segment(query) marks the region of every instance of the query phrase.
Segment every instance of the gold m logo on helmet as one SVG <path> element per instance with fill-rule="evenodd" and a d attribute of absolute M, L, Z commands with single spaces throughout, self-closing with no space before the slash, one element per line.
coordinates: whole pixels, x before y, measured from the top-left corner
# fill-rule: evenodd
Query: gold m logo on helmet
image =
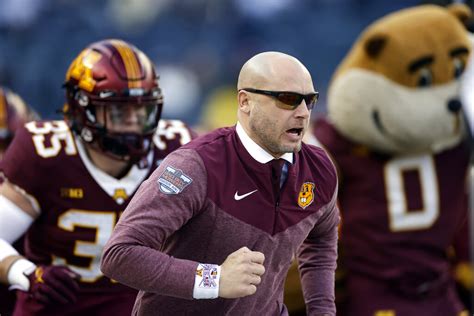
<path fill-rule="evenodd" d="M 298 197 L 298 205 L 302 208 L 304 209 L 311 204 L 314 200 L 314 192 L 315 184 L 311 182 L 305 182 L 301 187 Z"/>
<path fill-rule="evenodd" d="M 100 53 L 90 49 L 86 49 L 80 53 L 80 54 L 73 62 L 70 67 L 66 75 L 66 82 L 71 77 L 78 80 L 78 86 L 86 91 L 91 92 L 94 88 L 96 82 L 93 78 L 92 71 L 92 67 L 103 57 Z"/>

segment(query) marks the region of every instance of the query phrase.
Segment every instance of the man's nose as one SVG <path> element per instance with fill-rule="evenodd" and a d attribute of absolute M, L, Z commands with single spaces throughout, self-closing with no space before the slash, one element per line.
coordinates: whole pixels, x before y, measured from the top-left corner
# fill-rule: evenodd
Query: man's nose
<path fill-rule="evenodd" d="M 140 117 L 139 111 L 136 108 L 132 107 L 128 107 L 124 109 L 125 122 L 128 124 L 138 124 L 140 121 L 139 117 Z"/>
<path fill-rule="evenodd" d="M 309 110 L 305 100 L 303 99 L 299 106 L 293 111 L 295 111 L 295 115 L 299 117 L 309 117 L 310 113 L 310 110 Z"/>

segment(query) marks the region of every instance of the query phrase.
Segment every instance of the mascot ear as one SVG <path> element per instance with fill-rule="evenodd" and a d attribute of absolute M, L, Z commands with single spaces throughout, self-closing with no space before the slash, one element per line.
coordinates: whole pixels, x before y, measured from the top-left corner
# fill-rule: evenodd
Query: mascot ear
<path fill-rule="evenodd" d="M 447 6 L 448 11 L 456 17 L 464 24 L 466 24 L 471 17 L 472 16 L 472 12 L 470 8 L 466 5 L 462 3 L 454 3 Z"/>
<path fill-rule="evenodd" d="M 385 35 L 379 34 L 372 34 L 366 41 L 364 45 L 364 48 L 368 56 L 374 59 L 378 57 L 386 45 L 388 39 Z"/>

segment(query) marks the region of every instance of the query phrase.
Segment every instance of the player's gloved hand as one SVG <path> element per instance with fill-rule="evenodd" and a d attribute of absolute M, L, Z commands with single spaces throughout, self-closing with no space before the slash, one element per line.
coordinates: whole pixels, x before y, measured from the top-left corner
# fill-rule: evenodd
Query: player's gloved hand
<path fill-rule="evenodd" d="M 44 304 L 59 303 L 64 304 L 76 302 L 76 296 L 79 289 L 78 279 L 79 281 L 79 275 L 72 271 L 68 267 L 62 266 L 37 266 L 33 272 L 29 274 L 25 274 L 30 282 L 29 292 L 31 297 Z"/>

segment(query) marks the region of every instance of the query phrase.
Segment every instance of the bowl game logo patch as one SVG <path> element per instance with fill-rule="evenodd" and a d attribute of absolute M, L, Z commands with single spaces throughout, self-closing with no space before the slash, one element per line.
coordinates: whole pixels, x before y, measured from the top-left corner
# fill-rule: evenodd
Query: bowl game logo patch
<path fill-rule="evenodd" d="M 302 208 L 304 209 L 311 204 L 314 200 L 314 190 L 315 184 L 311 182 L 305 182 L 301 187 L 298 197 L 298 205 Z"/>
<path fill-rule="evenodd" d="M 178 194 L 182 192 L 193 180 L 188 176 L 178 169 L 170 166 L 167 166 L 157 181 L 160 191 L 166 194 Z"/>
<path fill-rule="evenodd" d="M 198 283 L 198 287 L 203 288 L 217 288 L 217 278 L 218 272 L 217 265 L 207 264 L 199 264 L 199 265 L 196 271 L 197 276 L 200 278 L 200 282 Z"/>

